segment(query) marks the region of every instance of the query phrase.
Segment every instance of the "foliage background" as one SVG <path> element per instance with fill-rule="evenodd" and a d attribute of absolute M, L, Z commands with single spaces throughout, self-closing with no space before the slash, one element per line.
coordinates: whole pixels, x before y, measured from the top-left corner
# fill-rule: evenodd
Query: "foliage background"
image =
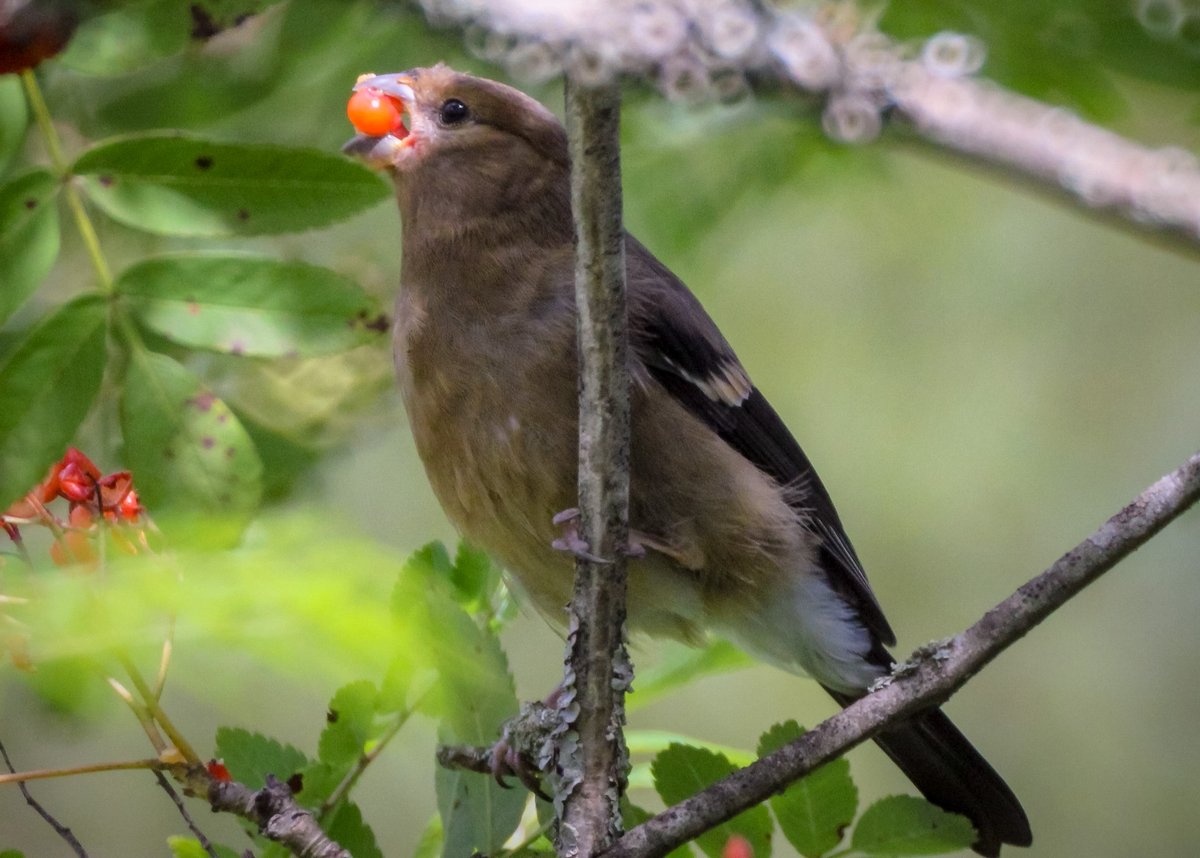
<path fill-rule="evenodd" d="M 874 146 L 848 149 L 823 142 L 803 105 L 769 101 L 695 110 L 634 91 L 624 116 L 627 223 L 696 291 L 820 469 L 901 638 L 897 653 L 961 629 L 1198 446 L 1200 419 L 1200 279 L 1194 256 L 1171 252 L 893 134 Z M 996 663 L 947 707 L 1023 798 L 1035 829 L 1034 856 L 1190 855 L 1200 835 L 1194 804 L 1200 698 L 1194 691 L 1198 648 L 1200 519 L 1192 512 Z M 492 76 L 504 73 L 465 56 L 452 36 L 431 31 L 413 14 L 384 3 L 295 0 L 203 44 L 185 44 L 161 18 L 180 3 L 127 4 L 147 36 L 86 43 L 41 70 L 47 98 L 72 149 L 109 134 L 147 128 L 186 128 L 220 139 L 301 144 L 333 152 L 351 133 L 341 111 L 354 76 L 445 61 Z M 323 540 L 362 535 L 404 554 L 432 538 L 453 538 L 425 484 L 381 350 L 346 361 L 326 361 L 295 377 L 242 377 L 215 361 L 207 369 L 217 384 L 277 395 L 296 409 L 288 448 L 267 466 L 277 480 L 266 516 L 273 521 L 307 520 Z M 890 9 L 883 26 L 902 36 L 974 28 L 994 46 L 984 74 L 1074 108 L 1144 142 L 1198 148 L 1197 55 L 1192 46 L 1151 40 L 1123 3 L 1006 4 L 1003 12 L 963 1 Z M 367 563 L 327 569 L 346 587 L 323 607 L 351 627 L 338 632 L 261 617 L 262 629 L 183 641 L 167 702 L 195 742 L 225 723 L 264 731 L 312 748 L 332 689 L 377 667 L 333 657 L 351 650 L 355 612 L 389 599 L 392 575 Z M 701 680 L 633 715 L 632 722 L 750 749 L 769 724 L 794 717 L 812 725 L 833 708 L 817 688 L 766 667 Z M 58 710 L 0 670 L 0 735 L 20 768 L 144 756 L 144 738 L 100 688 Z M 37 794 L 95 854 L 160 854 L 179 821 L 148 775 L 110 774 L 35 785 Z M 369 773 L 359 798 L 389 856 L 408 854 L 433 810 L 432 725 L 418 722 Z M 328 231 L 227 244 L 330 265 L 378 295 L 390 295 L 398 278 L 398 217 L 387 202 Z M 522 698 L 541 697 L 560 677 L 560 642 L 538 617 L 522 616 L 504 636 Z M 92 277 L 75 235 L 65 227 L 63 256 L 34 300 L 0 334 L 0 357 L 32 321 Z M 0 790 L 2 844 L 42 857 L 66 852 L 11 788 Z M 872 796 L 907 790 L 903 779 L 873 746 L 851 754 L 861 789 Z M 101 219 L 101 242 L 114 259 L 199 243 L 147 238 Z M 96 420 L 83 431 L 110 469 L 119 465 Z M 634 653 L 640 664 L 662 655 L 662 646 L 646 642 Z M 17 165 L 43 159 L 33 134 Z M 218 835 L 234 823 L 200 814 L 203 826 Z M 1061 38 L 1082 18 L 1094 39 Z M 551 84 L 534 91 L 557 108 L 562 98 Z"/>

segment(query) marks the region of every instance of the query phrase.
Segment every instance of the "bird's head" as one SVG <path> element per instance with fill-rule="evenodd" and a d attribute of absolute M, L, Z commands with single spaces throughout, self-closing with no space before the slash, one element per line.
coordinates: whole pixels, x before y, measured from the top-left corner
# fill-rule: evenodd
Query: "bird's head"
<path fill-rule="evenodd" d="M 427 68 L 417 68 L 402 73 L 364 76 L 354 86 L 355 91 L 373 91 L 402 104 L 403 118 L 388 131 L 381 133 L 359 133 L 342 147 L 346 153 L 360 158 L 370 166 L 390 171 L 402 182 L 405 175 L 432 168 L 461 168 L 468 163 L 481 170 L 498 160 L 535 163 L 540 160 L 561 166 L 567 165 L 567 147 L 563 127 L 553 114 L 534 99 L 507 85 L 456 71 L 443 64 Z"/>

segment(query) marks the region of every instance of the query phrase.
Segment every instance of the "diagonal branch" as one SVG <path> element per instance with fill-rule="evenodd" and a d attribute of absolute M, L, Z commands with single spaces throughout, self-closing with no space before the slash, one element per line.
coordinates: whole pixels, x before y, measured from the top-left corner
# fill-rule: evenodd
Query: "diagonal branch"
<path fill-rule="evenodd" d="M 1200 249 L 1200 158 L 1180 147 L 1150 148 L 1082 119 L 1067 109 L 1013 93 L 975 75 L 983 65 L 987 46 L 972 37 L 946 32 L 933 34 L 921 44 L 897 41 L 876 29 L 870 3 L 816 3 L 800 9 L 761 0 L 724 0 L 719 4 L 686 4 L 664 0 L 613 0 L 582 16 L 576 3 L 543 4 L 535 16 L 521 3 L 418 1 L 435 23 L 504 34 L 479 46 L 486 59 L 506 63 L 519 78 L 546 80 L 581 57 L 591 58 L 593 79 L 609 81 L 623 74 L 650 80 L 666 97 L 692 103 L 753 91 L 799 91 L 819 96 L 823 109 L 822 125 L 829 136 L 849 143 L 873 141 L 891 118 L 947 152 L 1004 170 L 1142 236 L 1154 237 L 1194 254 Z"/>
<path fill-rule="evenodd" d="M 604 858 L 650 858 L 660 856 L 765 799 L 801 777 L 893 724 L 919 711 L 942 703 L 994 658 L 1099 577 L 1154 536 L 1200 498 L 1200 453 L 1195 454 L 1176 470 L 1156 482 L 1043 573 L 1029 581 L 961 634 L 919 652 L 912 663 L 903 665 L 892 680 L 780 750 L 739 771 L 628 832 L 603 854 Z"/>

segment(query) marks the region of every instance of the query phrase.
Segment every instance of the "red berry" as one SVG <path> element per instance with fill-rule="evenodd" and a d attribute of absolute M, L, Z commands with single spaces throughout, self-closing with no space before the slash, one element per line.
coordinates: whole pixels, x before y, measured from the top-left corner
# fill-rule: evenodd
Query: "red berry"
<path fill-rule="evenodd" d="M 77 464 L 72 462 L 65 465 L 60 472 L 58 480 L 60 493 L 69 500 L 76 503 L 85 501 L 92 497 L 94 489 L 92 481 L 81 470 Z"/>
<path fill-rule="evenodd" d="M 398 99 L 371 88 L 364 88 L 353 93 L 347 105 L 347 115 L 356 130 L 369 136 L 382 136 L 398 132 L 406 127 L 402 123 L 403 105 Z"/>
<path fill-rule="evenodd" d="M 118 513 L 121 518 L 127 521 L 136 521 L 143 510 L 136 491 L 131 488 L 118 504 Z"/>
<path fill-rule="evenodd" d="M 744 837 L 738 834 L 734 834 L 729 837 L 722 850 L 722 858 L 754 858 L 753 849 L 748 840 Z"/>

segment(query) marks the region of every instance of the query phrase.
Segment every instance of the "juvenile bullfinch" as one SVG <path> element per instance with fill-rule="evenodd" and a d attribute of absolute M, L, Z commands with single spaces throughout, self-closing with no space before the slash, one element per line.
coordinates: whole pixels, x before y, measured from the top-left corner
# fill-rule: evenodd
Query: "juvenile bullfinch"
<path fill-rule="evenodd" d="M 549 110 L 512 87 L 438 66 L 364 79 L 358 84 L 397 100 L 405 116 L 384 134 L 355 136 L 345 150 L 392 175 L 402 221 L 402 276 L 394 333 L 395 364 L 416 444 L 436 496 L 455 527 L 503 564 L 520 590 L 549 618 L 561 618 L 572 592 L 573 558 L 551 545 L 562 535 L 552 518 L 576 504 L 577 444 L 577 369 L 568 145 L 563 127 Z M 894 662 L 885 648 L 896 641 L 832 502 L 810 462 L 698 301 L 678 278 L 631 235 L 626 237 L 631 389 L 631 540 L 640 550 L 628 562 L 628 623 L 632 629 L 698 643 L 711 630 L 775 665 L 815 678 L 843 706 L 860 697 Z M 924 795 L 942 808 L 966 815 L 977 828 L 976 852 L 995 857 L 1003 844 L 1028 845 L 1032 838 L 1026 816 L 1011 790 L 941 711 L 934 708 L 875 739 Z"/>

